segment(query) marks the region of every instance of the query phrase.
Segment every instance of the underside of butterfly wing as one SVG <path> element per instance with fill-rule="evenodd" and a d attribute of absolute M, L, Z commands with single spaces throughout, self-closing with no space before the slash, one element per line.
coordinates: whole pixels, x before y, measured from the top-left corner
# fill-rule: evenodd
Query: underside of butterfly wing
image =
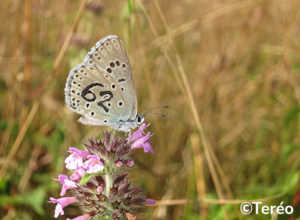
<path fill-rule="evenodd" d="M 137 103 L 134 82 L 132 73 L 128 57 L 122 41 L 116 36 L 109 36 L 102 39 L 90 50 L 82 63 L 78 65 L 70 71 L 66 84 L 65 91 L 65 100 L 67 105 L 75 112 L 83 116 L 79 120 L 79 122 L 90 125 L 105 125 L 115 129 L 128 132 L 131 129 L 136 128 L 138 124 L 136 120 L 137 116 Z"/>
<path fill-rule="evenodd" d="M 131 120 L 122 113 L 125 106 L 125 99 L 122 90 L 114 79 L 105 71 L 98 66 L 94 65 L 89 65 L 81 64 L 72 69 L 67 80 L 65 90 L 65 100 L 67 105 L 75 112 L 82 115 L 79 121 L 84 124 L 95 125 L 105 125 L 115 127 L 126 118 L 125 120 Z"/>
<path fill-rule="evenodd" d="M 123 44 L 121 40 L 116 36 L 112 35 L 98 41 L 94 47 L 90 50 L 84 60 L 85 65 L 96 65 L 100 67 L 106 71 L 117 83 L 123 92 L 125 104 L 124 112 L 126 112 L 126 118 L 128 114 L 130 118 L 134 118 L 137 114 L 137 104 L 136 95 L 133 77 L 131 68 L 127 54 Z"/>

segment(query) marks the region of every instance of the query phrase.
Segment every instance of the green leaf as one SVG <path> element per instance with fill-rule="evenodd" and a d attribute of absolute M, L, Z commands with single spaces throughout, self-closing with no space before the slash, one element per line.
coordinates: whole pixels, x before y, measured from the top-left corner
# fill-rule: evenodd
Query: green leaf
<path fill-rule="evenodd" d="M 9 180 L 5 179 L 6 178 L 1 178 L 0 181 L 0 195 L 3 194 L 8 193 L 9 189 Z"/>
<path fill-rule="evenodd" d="M 300 63 L 296 56 L 292 56 L 292 62 L 293 60 L 292 65 L 292 69 L 296 71 L 298 71 L 300 68 Z"/>
<path fill-rule="evenodd" d="M 283 144 L 283 146 L 281 148 L 281 158 L 280 162 L 281 164 L 285 164 L 288 159 L 293 152 L 297 149 L 297 146 L 290 143 L 285 143 L 287 144 Z"/>
<path fill-rule="evenodd" d="M 44 215 L 45 213 L 43 207 L 44 202 L 46 197 L 46 193 L 44 189 L 40 187 L 41 188 L 38 188 L 32 192 L 25 194 L 17 195 L 13 197 L 6 195 L 1 195 L 0 198 L 0 206 L 11 204 L 9 205 L 29 205 L 36 213 L 40 215 Z"/>
<path fill-rule="evenodd" d="M 285 184 L 282 185 L 282 191 L 288 194 L 291 193 L 293 193 L 295 190 L 296 189 L 299 177 L 299 172 L 291 172 L 290 174 L 286 176 L 286 179 Z"/>
<path fill-rule="evenodd" d="M 86 183 L 93 177 L 97 175 L 102 175 L 105 173 L 103 172 L 99 172 L 94 174 L 89 174 L 85 173 L 85 174 L 82 178 L 79 184 L 82 185 Z"/>
<path fill-rule="evenodd" d="M 288 113 L 285 118 L 285 127 L 288 127 L 292 121 L 297 119 L 297 117 L 300 112 L 300 106 L 295 106 L 297 107 L 292 108 Z"/>

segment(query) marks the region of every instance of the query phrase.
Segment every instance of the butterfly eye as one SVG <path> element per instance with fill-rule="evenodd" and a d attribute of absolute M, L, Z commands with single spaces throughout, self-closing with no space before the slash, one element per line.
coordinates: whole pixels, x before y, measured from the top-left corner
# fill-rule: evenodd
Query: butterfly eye
<path fill-rule="evenodd" d="M 144 117 L 141 115 L 137 115 L 136 119 L 138 124 L 140 124 L 144 121 Z"/>

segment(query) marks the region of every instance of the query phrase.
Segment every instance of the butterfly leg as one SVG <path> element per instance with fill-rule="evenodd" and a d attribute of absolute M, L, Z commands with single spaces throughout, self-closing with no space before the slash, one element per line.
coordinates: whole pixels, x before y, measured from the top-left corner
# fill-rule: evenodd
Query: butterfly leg
<path fill-rule="evenodd" d="M 127 139 L 129 142 L 131 135 L 131 129 L 127 134 Z"/>

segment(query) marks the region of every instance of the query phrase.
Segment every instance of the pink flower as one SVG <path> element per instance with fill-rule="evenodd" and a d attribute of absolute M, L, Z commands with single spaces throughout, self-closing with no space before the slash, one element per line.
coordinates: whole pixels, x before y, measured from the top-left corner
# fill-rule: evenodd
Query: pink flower
<path fill-rule="evenodd" d="M 154 152 L 150 144 L 149 139 L 151 137 L 151 133 L 149 131 L 145 136 L 141 136 L 132 143 L 131 148 L 132 149 L 144 148 L 144 152 L 149 152 L 150 150 L 153 154 Z"/>
<path fill-rule="evenodd" d="M 140 125 L 138 130 L 135 131 L 130 137 L 130 142 L 132 142 L 136 141 L 136 140 L 141 138 L 143 137 L 143 133 L 146 127 L 147 127 L 146 123 L 144 123 Z"/>
<path fill-rule="evenodd" d="M 56 205 L 54 217 L 56 218 L 60 215 L 64 215 L 64 213 L 63 208 L 73 203 L 77 202 L 79 201 L 75 198 L 77 197 L 65 197 L 58 199 L 52 198 L 51 196 L 50 200 L 52 203 L 56 203 L 58 205 Z"/>
<path fill-rule="evenodd" d="M 96 173 L 103 170 L 104 169 L 104 165 L 103 164 L 100 160 L 100 157 L 96 155 L 89 155 L 87 156 L 88 160 L 86 161 L 85 161 L 82 167 L 85 169 L 88 174 Z"/>
<path fill-rule="evenodd" d="M 74 182 L 70 180 L 69 180 L 68 176 L 64 175 L 59 175 L 58 178 L 59 182 L 63 185 L 62 188 L 60 195 L 60 196 L 64 196 L 66 192 L 66 190 L 70 189 L 77 188 L 77 184 Z"/>
<path fill-rule="evenodd" d="M 144 152 L 150 152 L 154 153 L 154 152 L 150 144 L 149 138 L 151 137 L 151 133 L 149 131 L 145 136 L 143 135 L 145 128 L 146 130 L 147 125 L 144 123 L 140 125 L 139 129 L 134 132 L 130 137 L 129 141 L 132 143 L 131 148 L 131 149 L 144 148 Z"/>
<path fill-rule="evenodd" d="M 65 160 L 66 168 L 72 170 L 77 169 L 75 168 L 81 167 L 83 163 L 83 159 L 87 157 L 89 155 L 88 152 L 81 150 L 80 150 L 76 148 L 70 147 L 69 150 L 72 154 L 68 156 Z"/>
<path fill-rule="evenodd" d="M 123 162 L 119 160 L 115 162 L 115 166 L 119 168 L 122 167 L 123 163 Z"/>
<path fill-rule="evenodd" d="M 133 167 L 134 165 L 134 161 L 132 160 L 130 160 L 126 162 L 126 165 L 129 167 Z"/>
<path fill-rule="evenodd" d="M 145 154 L 146 153 L 150 151 L 153 155 L 154 153 L 154 152 L 151 146 L 149 141 L 145 142 L 143 146 Z"/>
<path fill-rule="evenodd" d="M 99 193 L 103 192 L 103 187 L 102 186 L 98 186 L 96 189 L 97 192 Z"/>
<path fill-rule="evenodd" d="M 79 216 L 75 218 L 72 219 L 68 218 L 66 219 L 68 220 L 88 220 L 90 216 L 89 214 L 84 214 L 86 215 Z"/>
<path fill-rule="evenodd" d="M 151 124 L 146 125 L 146 123 L 142 123 L 139 127 L 139 131 L 140 129 L 143 133 L 145 131 L 143 130 L 147 129 L 145 128 Z"/>
<path fill-rule="evenodd" d="M 156 203 L 156 201 L 150 198 L 149 197 L 146 201 L 147 204 L 150 205 L 155 205 Z"/>
<path fill-rule="evenodd" d="M 85 172 L 86 173 L 85 169 L 84 169 L 80 167 L 81 168 L 77 168 L 75 172 L 70 176 L 70 180 L 75 181 L 79 180 L 83 175 L 84 177 Z"/>

